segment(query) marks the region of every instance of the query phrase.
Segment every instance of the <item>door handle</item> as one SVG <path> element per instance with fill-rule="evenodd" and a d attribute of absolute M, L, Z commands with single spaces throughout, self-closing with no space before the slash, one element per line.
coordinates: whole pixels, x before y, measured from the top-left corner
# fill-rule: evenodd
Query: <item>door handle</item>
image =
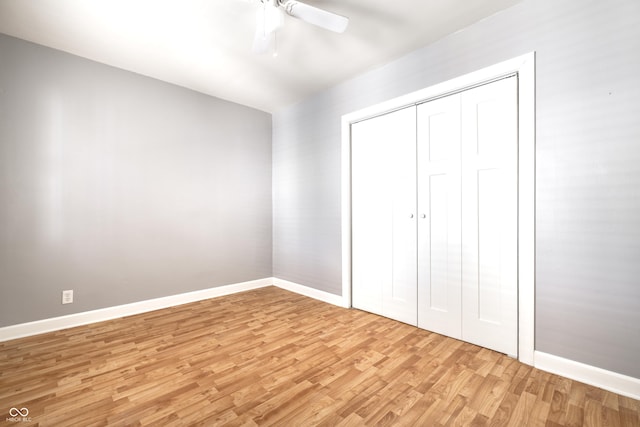
<path fill-rule="evenodd" d="M 414 214 L 409 214 L 409 218 L 413 218 L 414 216 Z"/>
<path fill-rule="evenodd" d="M 420 217 L 424 219 L 425 217 L 426 219 L 426 214 L 422 213 L 424 214 L 421 214 Z"/>

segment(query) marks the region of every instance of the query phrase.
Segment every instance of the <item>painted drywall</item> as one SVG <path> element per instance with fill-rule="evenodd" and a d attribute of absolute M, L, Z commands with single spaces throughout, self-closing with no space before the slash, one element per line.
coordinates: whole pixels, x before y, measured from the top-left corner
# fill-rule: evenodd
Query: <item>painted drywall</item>
<path fill-rule="evenodd" d="M 271 201 L 271 115 L 165 83 L 6 36 L 0 34 L 0 326 L 10 325 L 272 276 Z M 75 303 L 61 305 L 61 290 L 74 289 Z"/>
<path fill-rule="evenodd" d="M 275 276 L 339 295 L 341 291 L 340 204 L 340 119 L 342 115 L 535 50 L 537 58 L 536 239 L 536 350 L 631 376 L 640 379 L 640 284 L 640 119 L 640 3 L 636 0 L 595 1 L 591 0 L 528 0 L 424 48 L 274 114 L 273 123 L 273 166 L 274 236 L 273 268 Z"/>

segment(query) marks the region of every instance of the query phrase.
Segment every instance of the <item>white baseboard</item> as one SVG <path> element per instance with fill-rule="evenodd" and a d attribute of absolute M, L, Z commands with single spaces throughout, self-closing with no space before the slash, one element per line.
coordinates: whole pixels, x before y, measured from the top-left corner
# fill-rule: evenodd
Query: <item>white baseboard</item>
<path fill-rule="evenodd" d="M 588 384 L 622 395 L 635 399 L 640 400 L 640 379 L 624 375 L 553 355 L 535 350 L 534 356 L 536 368 Z"/>
<path fill-rule="evenodd" d="M 0 328 L 0 342 L 31 336 L 123 317 L 208 299 L 269 286 L 276 286 L 283 289 L 338 306 L 346 307 L 342 297 L 302 285 L 276 278 L 266 278 L 256 280 L 217 287 L 143 301 L 47 319 L 4 327 Z"/>
<path fill-rule="evenodd" d="M 273 278 L 273 285 L 280 288 L 305 296 L 337 306 L 346 308 L 350 308 L 345 303 L 343 297 L 303 285 L 281 279 Z"/>
<path fill-rule="evenodd" d="M 267 278 L 233 284 L 175 295 L 137 302 L 85 312 L 4 327 L 0 328 L 0 342 L 69 328 L 118 318 L 203 300 L 250 290 L 273 285 L 273 278 Z"/>

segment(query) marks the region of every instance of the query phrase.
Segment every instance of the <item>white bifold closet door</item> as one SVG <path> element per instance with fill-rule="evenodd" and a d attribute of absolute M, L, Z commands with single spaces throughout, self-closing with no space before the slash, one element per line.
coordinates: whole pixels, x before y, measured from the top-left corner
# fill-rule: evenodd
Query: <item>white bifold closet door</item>
<path fill-rule="evenodd" d="M 518 342 L 517 305 L 517 180 L 518 176 L 517 103 L 517 78 L 511 77 L 360 122 L 352 125 L 352 306 L 515 356 Z"/>
<path fill-rule="evenodd" d="M 462 230 L 462 339 L 489 348 L 511 355 L 517 355 L 518 343 L 517 303 L 518 279 L 517 275 L 518 255 L 517 239 L 518 193 L 517 77 L 511 77 L 461 93 L 461 107 L 462 139 L 461 150 Z"/>
<path fill-rule="evenodd" d="M 512 355 L 517 355 L 517 88 L 517 79 L 512 77 L 419 105 L 417 122 L 418 184 L 418 326 L 433 331 Z"/>
<path fill-rule="evenodd" d="M 410 324 L 417 325 L 416 296 L 417 292 L 416 211 L 416 165 L 415 154 L 416 140 L 415 109 L 411 107 L 357 123 L 352 125 L 352 186 L 354 190 L 352 196 L 352 306 Z"/>
<path fill-rule="evenodd" d="M 419 214 L 418 227 L 418 326 L 441 334 L 460 339 L 462 338 L 461 233 L 461 172 L 460 168 L 461 138 L 460 94 L 457 94 L 418 105 L 417 110 L 417 148 L 418 210 Z"/>

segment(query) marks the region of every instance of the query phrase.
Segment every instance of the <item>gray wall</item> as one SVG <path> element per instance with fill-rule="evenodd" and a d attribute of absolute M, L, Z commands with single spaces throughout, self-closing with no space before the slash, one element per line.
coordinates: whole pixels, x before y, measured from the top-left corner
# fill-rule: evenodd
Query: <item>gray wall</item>
<path fill-rule="evenodd" d="M 640 378 L 640 148 L 640 3 L 636 0 L 528 0 L 442 40 L 275 114 L 273 149 L 274 244 L 273 275 L 336 294 L 341 294 L 340 179 L 340 117 L 344 114 L 434 84 L 531 51 L 537 51 L 537 183 L 536 350 Z"/>
<path fill-rule="evenodd" d="M 271 199 L 271 114 L 245 107 L 9 37 L 0 34 L 0 327 L 24 322 L 272 276 Z M 75 304 L 61 306 L 61 290 L 75 289 Z"/>

